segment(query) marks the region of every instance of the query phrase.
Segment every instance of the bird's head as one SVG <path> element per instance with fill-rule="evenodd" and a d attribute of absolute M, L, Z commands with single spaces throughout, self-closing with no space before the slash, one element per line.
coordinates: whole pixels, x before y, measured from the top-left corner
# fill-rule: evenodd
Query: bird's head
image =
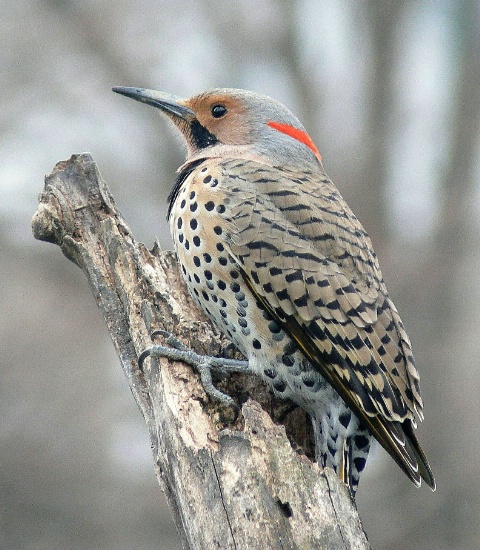
<path fill-rule="evenodd" d="M 202 93 L 186 100 L 164 93 L 141 88 L 115 87 L 113 91 L 159 108 L 174 124 L 181 132 L 187 144 L 188 150 L 187 161 L 191 162 L 199 158 L 224 157 L 245 158 L 277 166 L 303 167 L 318 168 L 321 164 L 321 157 L 319 151 L 301 123 L 284 105 L 267 96 L 240 89 L 216 89 Z"/>

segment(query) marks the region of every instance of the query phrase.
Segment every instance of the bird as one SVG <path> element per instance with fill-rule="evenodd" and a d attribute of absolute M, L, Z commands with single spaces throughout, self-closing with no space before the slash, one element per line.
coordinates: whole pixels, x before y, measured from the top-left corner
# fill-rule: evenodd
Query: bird
<path fill-rule="evenodd" d="M 434 475 L 414 431 L 423 416 L 423 404 L 410 339 L 387 289 L 369 236 L 324 170 L 321 154 L 301 122 L 282 103 L 259 93 L 233 88 L 215 88 L 188 99 L 144 88 L 116 87 L 112 91 L 158 108 L 180 133 L 187 148 L 186 162 L 180 167 L 168 198 L 168 220 L 179 265 L 191 296 L 211 320 L 247 359 L 241 360 L 214 358 L 209 362 L 177 342 L 172 353 L 166 346 L 153 346 L 142 354 L 141 360 L 152 355 L 183 359 L 199 367 L 207 393 L 232 402 L 211 384 L 211 369 L 247 372 L 261 377 L 277 396 L 290 399 L 308 413 L 313 423 L 316 461 L 324 468 L 330 466 L 355 495 L 373 438 L 377 440 L 417 487 L 423 479 L 433 491 L 436 487 Z"/>

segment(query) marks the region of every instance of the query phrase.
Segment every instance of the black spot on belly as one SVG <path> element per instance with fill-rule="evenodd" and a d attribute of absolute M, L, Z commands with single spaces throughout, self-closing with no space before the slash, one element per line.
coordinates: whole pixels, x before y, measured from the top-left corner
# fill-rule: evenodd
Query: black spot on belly
<path fill-rule="evenodd" d="M 362 449 L 366 448 L 369 446 L 370 442 L 368 438 L 366 436 L 362 435 L 356 435 L 354 439 L 355 444 L 357 448 Z"/>
<path fill-rule="evenodd" d="M 269 322 L 268 327 L 271 332 L 275 334 L 281 331 L 281 327 L 280 326 L 276 321 L 273 320 Z"/>
<path fill-rule="evenodd" d="M 345 411 L 347 412 L 342 412 L 339 417 L 339 420 L 343 427 L 346 428 L 347 428 L 350 422 L 351 418 L 351 412 L 349 411 Z"/>
<path fill-rule="evenodd" d="M 364 468 L 366 463 L 366 459 L 362 457 L 356 457 L 354 460 L 354 464 L 358 472 L 362 472 Z"/>
<path fill-rule="evenodd" d="M 244 317 L 246 316 L 246 312 L 244 308 L 238 307 L 236 311 L 239 317 Z"/>
<path fill-rule="evenodd" d="M 305 378 L 302 380 L 304 385 L 309 388 L 313 387 L 315 383 L 315 380 L 312 378 Z"/>
<path fill-rule="evenodd" d="M 257 350 L 261 349 L 262 346 L 259 340 L 255 339 L 254 338 L 252 344 L 255 350 L 256 348 Z"/>

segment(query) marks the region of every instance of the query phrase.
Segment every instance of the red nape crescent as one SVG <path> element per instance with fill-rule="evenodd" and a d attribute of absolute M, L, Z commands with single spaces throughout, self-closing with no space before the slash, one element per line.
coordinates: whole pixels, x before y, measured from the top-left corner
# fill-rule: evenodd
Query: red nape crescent
<path fill-rule="evenodd" d="M 311 138 L 306 132 L 288 124 L 273 121 L 269 121 L 268 125 L 273 128 L 294 138 L 308 146 L 315 154 L 320 161 L 322 161 L 322 157 L 318 149 L 315 144 Z"/>

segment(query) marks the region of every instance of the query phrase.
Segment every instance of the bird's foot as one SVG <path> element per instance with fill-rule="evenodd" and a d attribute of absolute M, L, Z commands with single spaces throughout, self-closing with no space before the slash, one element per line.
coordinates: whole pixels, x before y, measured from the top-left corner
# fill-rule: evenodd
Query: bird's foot
<path fill-rule="evenodd" d="M 139 368 L 143 371 L 143 366 L 147 357 L 160 358 L 165 358 L 186 363 L 194 367 L 200 375 L 202 384 L 206 392 L 210 397 L 219 401 L 223 404 L 237 410 L 238 408 L 233 399 L 228 395 L 222 392 L 215 387 L 212 380 L 212 370 L 222 374 L 229 374 L 234 372 L 238 372 L 251 375 L 252 371 L 247 360 L 242 360 L 212 357 L 207 355 L 202 355 L 198 354 L 186 346 L 176 337 L 166 331 L 158 330 L 152 333 L 152 337 L 159 335 L 164 336 L 167 346 L 159 345 L 154 345 L 142 352 L 139 358 Z"/>

